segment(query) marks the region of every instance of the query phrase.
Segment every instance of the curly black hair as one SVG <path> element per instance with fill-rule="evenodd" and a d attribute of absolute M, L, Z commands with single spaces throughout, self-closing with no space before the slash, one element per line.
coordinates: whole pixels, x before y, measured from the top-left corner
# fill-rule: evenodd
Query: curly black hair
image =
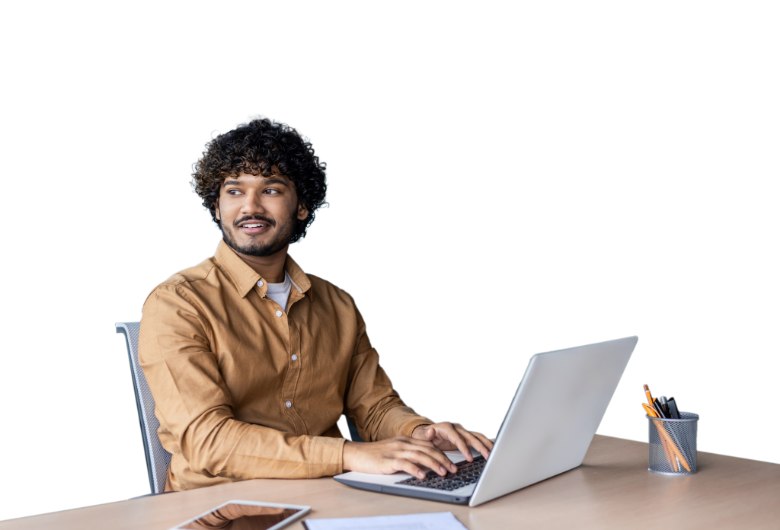
<path fill-rule="evenodd" d="M 326 186 L 325 164 L 315 155 L 312 145 L 292 127 L 261 117 L 218 136 L 208 143 L 202 157 L 193 165 L 192 184 L 195 191 L 203 200 L 203 204 L 210 212 L 215 223 L 220 224 L 215 215 L 221 186 L 227 177 L 245 174 L 271 176 L 271 168 L 275 166 L 294 183 L 299 202 L 309 211 L 305 220 L 296 220 L 296 229 L 289 243 L 294 243 L 306 235 L 307 228 L 313 222 L 316 210 L 325 204 Z"/>

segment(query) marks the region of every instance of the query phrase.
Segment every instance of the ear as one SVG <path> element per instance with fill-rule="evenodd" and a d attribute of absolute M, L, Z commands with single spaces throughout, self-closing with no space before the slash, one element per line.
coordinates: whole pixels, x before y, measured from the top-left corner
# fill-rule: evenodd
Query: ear
<path fill-rule="evenodd" d="M 220 217 L 219 206 L 217 203 L 215 206 L 215 215 L 217 220 L 219 221 L 221 220 Z"/>
<path fill-rule="evenodd" d="M 305 220 L 308 216 L 308 209 L 301 203 L 300 202 L 298 206 L 297 219 L 300 220 Z"/>

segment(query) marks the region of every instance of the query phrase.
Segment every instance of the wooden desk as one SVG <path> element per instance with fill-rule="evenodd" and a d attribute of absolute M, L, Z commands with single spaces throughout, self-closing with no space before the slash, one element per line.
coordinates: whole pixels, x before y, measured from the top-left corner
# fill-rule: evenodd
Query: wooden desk
<path fill-rule="evenodd" d="M 238 499 L 312 505 L 311 518 L 450 511 L 470 530 L 516 528 L 572 529 L 595 528 L 631 528 L 675 530 L 687 528 L 774 528 L 780 527 L 780 465 L 699 452 L 698 457 L 699 471 L 697 475 L 682 477 L 658 476 L 647 471 L 648 444 L 601 436 L 596 436 L 581 467 L 475 508 L 466 507 L 361 491 L 337 483 L 330 478 L 310 480 L 255 480 L 178 493 L 149 497 L 1 522 L 0 529 L 74 529 L 95 528 L 164 530 L 230 499 Z M 287 528 L 302 530 L 303 526 L 298 523 Z"/>

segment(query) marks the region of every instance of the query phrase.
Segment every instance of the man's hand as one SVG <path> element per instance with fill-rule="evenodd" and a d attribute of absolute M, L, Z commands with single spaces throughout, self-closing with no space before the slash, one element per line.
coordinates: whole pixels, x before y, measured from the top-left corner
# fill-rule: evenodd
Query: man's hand
<path fill-rule="evenodd" d="M 390 474 L 400 471 L 408 473 L 421 479 L 425 477 L 425 473 L 419 466 L 428 467 L 441 476 L 445 476 L 448 471 L 453 473 L 457 471 L 457 467 L 430 441 L 402 436 L 391 439 L 368 443 L 345 442 L 343 453 L 343 466 L 345 470 L 379 474 Z"/>
<path fill-rule="evenodd" d="M 468 447 L 470 446 L 477 450 L 485 459 L 487 459 L 493 447 L 493 443 L 482 434 L 468 431 L 459 424 L 455 424 L 446 422 L 429 425 L 421 425 L 415 428 L 412 433 L 412 437 L 417 440 L 422 440 L 430 442 L 442 451 L 447 450 L 459 450 L 469 462 L 473 461 L 472 454 Z"/>

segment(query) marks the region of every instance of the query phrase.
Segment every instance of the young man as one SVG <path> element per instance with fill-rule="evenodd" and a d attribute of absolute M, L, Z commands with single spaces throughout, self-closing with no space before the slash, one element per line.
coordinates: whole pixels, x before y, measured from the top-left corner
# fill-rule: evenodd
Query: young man
<path fill-rule="evenodd" d="M 394 391 L 365 332 L 365 324 L 350 295 L 328 282 L 304 272 L 287 253 L 289 245 L 302 237 L 326 197 L 325 166 L 314 154 L 312 146 L 288 126 L 261 118 L 211 140 L 195 168 L 192 184 L 224 235 L 214 257 L 174 275 L 151 293 L 144 304 L 139 343 L 140 361 L 156 403 L 160 442 L 172 455 L 165 491 L 176 491 L 253 478 L 316 478 L 349 470 L 376 473 L 403 471 L 421 477 L 425 466 L 442 475 L 457 469 L 441 451 L 458 448 L 471 461 L 470 445 L 487 457 L 493 444 L 484 436 L 452 423 L 436 423 L 413 412 Z M 352 419 L 366 443 L 345 442 L 336 424 L 342 413 Z"/>

